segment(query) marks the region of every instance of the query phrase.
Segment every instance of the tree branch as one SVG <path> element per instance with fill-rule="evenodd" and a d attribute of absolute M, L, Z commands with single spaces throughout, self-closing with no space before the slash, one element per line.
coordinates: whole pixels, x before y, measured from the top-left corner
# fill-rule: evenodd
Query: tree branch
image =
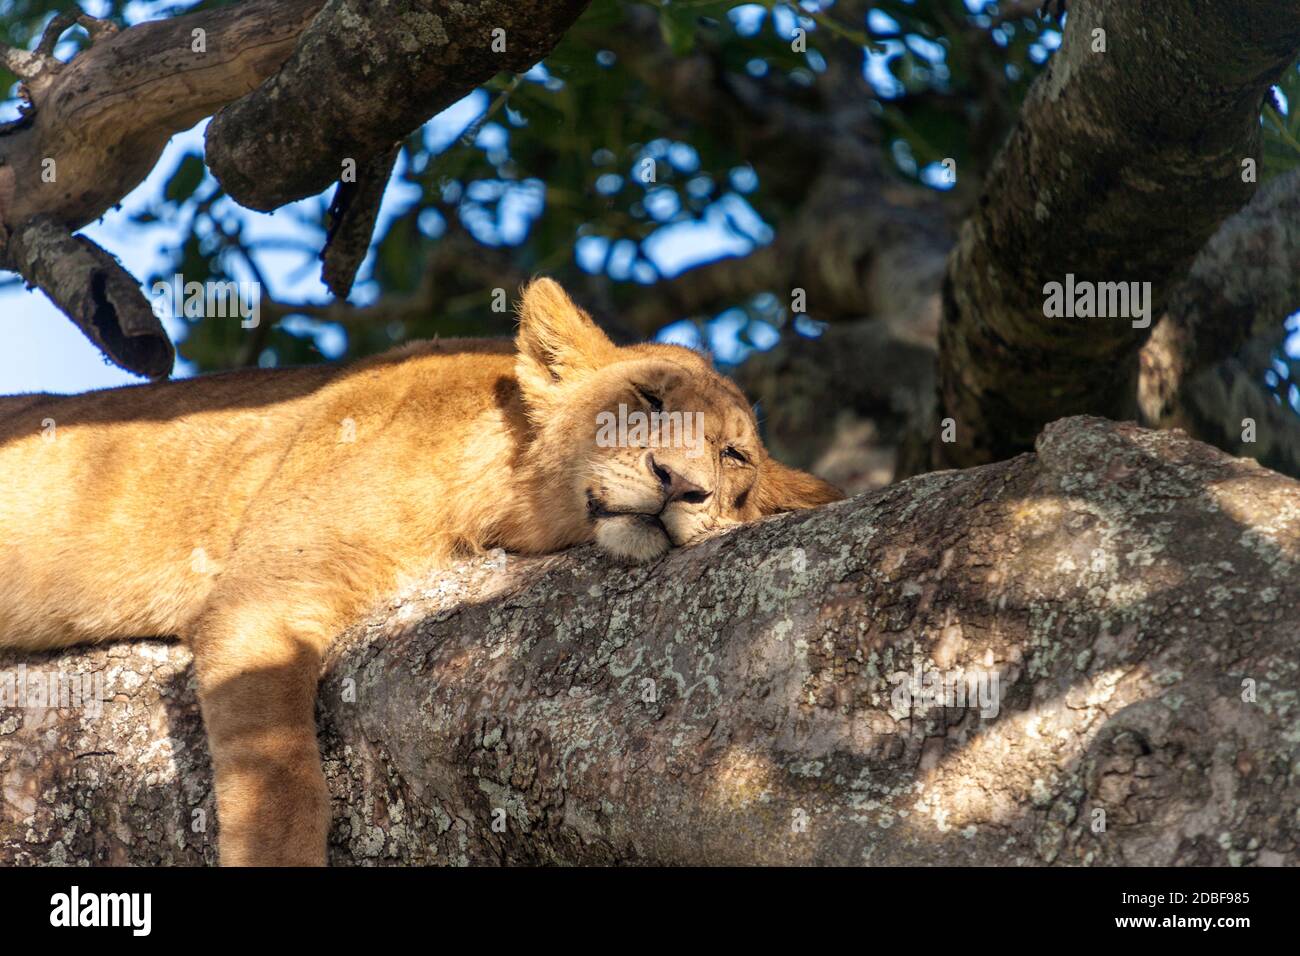
<path fill-rule="evenodd" d="M 171 372 L 175 357 L 173 346 L 136 280 L 111 255 L 85 237 L 75 236 L 48 216 L 40 216 L 25 223 L 10 236 L 8 246 L 11 267 L 44 292 L 110 360 L 126 370 L 153 379 L 165 378 Z"/>
<path fill-rule="evenodd" d="M 979 207 L 965 225 L 950 263 L 941 340 L 940 389 L 944 415 L 956 420 L 956 442 L 947 443 L 935 428 L 932 449 L 935 464 L 963 466 L 1003 458 L 1029 448 L 1043 424 L 1080 410 L 1122 419 L 1136 414 L 1137 353 L 1150 328 L 1133 328 L 1132 316 L 1086 319 L 1044 317 L 1044 284 L 1065 281 L 1067 273 L 1089 282 L 1151 282 L 1153 318 L 1161 315 L 1171 290 L 1221 222 L 1246 202 L 1254 188 L 1242 175 L 1242 160 L 1259 156 L 1259 112 L 1269 89 L 1300 49 L 1300 8 L 1284 0 L 1127 2 L 1116 0 L 1075 0 L 1063 44 L 1024 103 L 1018 126 L 993 166 Z"/>
<path fill-rule="evenodd" d="M 1159 407 L 1144 407 L 1144 415 L 1157 422 L 1170 416 L 1181 403 L 1183 387 L 1198 373 L 1236 354 L 1253 338 L 1277 345 L 1283 337 L 1283 320 L 1300 307 L 1300 170 L 1295 170 L 1268 183 L 1247 206 L 1226 221 L 1199 253 L 1184 281 L 1171 293 L 1168 314 L 1145 347 L 1152 365 L 1161 371 L 1161 381 L 1150 383 L 1150 390 L 1161 398 Z"/>
<path fill-rule="evenodd" d="M 324 260 L 323 278 L 336 294 L 346 295 L 365 252 L 398 141 L 429 117 L 502 69 L 524 71 L 548 52 L 585 5 L 587 0 L 549 0 L 540 6 L 498 2 L 474 5 L 430 0 L 402 13 L 396 4 L 367 5 L 345 0 L 254 0 L 240 5 L 138 25 L 115 35 L 111 24 L 84 16 L 56 15 L 33 53 L 0 47 L 6 65 L 30 79 L 31 112 L 0 131 L 0 262 L 7 235 L 39 215 L 76 229 L 100 215 L 147 176 L 171 135 L 242 95 L 209 126 L 208 160 L 232 197 L 267 210 L 291 201 L 286 197 L 267 203 L 266 195 L 315 176 L 315 184 L 292 198 L 317 192 L 340 177 L 343 159 L 356 159 L 362 174 L 357 189 L 341 188 Z M 86 26 L 96 43 L 66 66 L 49 55 L 62 32 L 75 22 Z M 303 32 L 324 4 L 318 23 Z"/>
<path fill-rule="evenodd" d="M 0 42 L 0 62 L 11 72 L 21 80 L 31 79 L 38 75 L 41 71 L 50 67 L 52 57 L 44 57 L 34 52 L 16 48 Z"/>
<path fill-rule="evenodd" d="M 63 33 L 70 28 L 77 25 L 84 27 L 94 42 L 118 32 L 118 26 L 110 20 L 93 17 L 86 14 L 78 8 L 78 13 L 64 12 L 56 13 L 47 24 L 37 45 L 36 54 L 52 58 L 56 47 Z"/>
<path fill-rule="evenodd" d="M 43 74 L 56 72 L 65 65 L 54 56 L 54 50 L 63 33 L 72 26 L 81 25 L 86 29 L 93 42 L 111 35 L 119 29 L 111 21 L 92 17 L 84 13 L 58 12 L 50 20 L 45 27 L 35 49 L 31 52 L 14 48 L 0 42 L 0 61 L 17 76 L 29 84 L 35 84 Z"/>
<path fill-rule="evenodd" d="M 0 267 L 18 271 L 29 283 L 39 286 L 110 359 L 129 371 L 156 379 L 170 373 L 175 351 L 134 281 L 107 253 L 72 232 L 100 216 L 146 178 L 170 137 L 255 86 L 280 65 L 323 0 L 251 0 L 239 5 L 141 24 L 120 32 L 110 23 L 83 15 L 58 15 L 48 24 L 35 52 L 23 55 L 5 48 L 5 64 L 30 77 L 23 89 L 31 105 L 24 117 L 0 130 Z M 76 22 L 88 28 L 94 43 L 67 65 L 53 59 L 52 51 L 61 33 Z"/>
<path fill-rule="evenodd" d="M 357 271 L 368 252 L 376 219 L 400 149 L 399 145 L 366 160 L 357 167 L 355 181 L 340 181 L 330 207 L 328 236 L 320 257 L 323 263 L 322 278 L 332 294 L 342 301 L 346 299 L 352 287 Z"/>
<path fill-rule="evenodd" d="M 309 26 L 285 67 L 256 91 L 221 110 L 207 129 L 207 164 L 231 197 L 247 207 L 266 211 L 320 192 L 338 179 L 345 158 L 361 163 L 385 152 L 428 119 L 504 69 L 522 73 L 547 55 L 590 0 L 544 0 L 523 4 L 506 0 L 487 0 L 472 4 L 442 0 L 371 3 L 360 0 L 328 0 L 318 18 Z M 264 135 L 248 136 L 248 130 L 264 130 Z"/>
<path fill-rule="evenodd" d="M 533 561 L 491 556 L 445 573 L 386 603 L 333 647 L 317 710 L 334 811 L 333 863 L 469 863 L 848 864 L 1295 865 L 1300 862 L 1300 789 L 1294 786 L 1295 617 L 1300 608 L 1300 484 L 1177 435 L 1079 418 L 1047 428 L 1036 454 L 969 471 L 929 475 L 834 506 L 766 521 L 636 569 L 615 569 L 588 548 Z M 185 651 L 154 642 L 22 658 L 29 688 L 49 673 L 87 678 L 103 709 L 0 708 L 0 863 L 211 863 L 216 839 L 208 765 Z M 996 714 L 972 700 L 932 708 L 909 688 L 914 674 L 923 682 L 998 679 Z M 18 658 L 0 660 L 0 675 L 15 674 Z"/>
<path fill-rule="evenodd" d="M 10 230 L 36 215 L 47 215 L 74 230 L 96 219 L 139 184 L 152 169 L 170 137 L 254 87 L 281 65 L 323 0 L 250 0 L 242 4 L 140 24 L 116 33 L 97 29 L 98 41 L 31 90 L 35 114 L 32 121 L 0 138 L 0 225 Z"/>

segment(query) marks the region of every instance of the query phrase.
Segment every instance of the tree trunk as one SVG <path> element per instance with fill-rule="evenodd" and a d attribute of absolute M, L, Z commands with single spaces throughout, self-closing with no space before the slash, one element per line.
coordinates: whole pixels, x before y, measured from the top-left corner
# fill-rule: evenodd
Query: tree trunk
<path fill-rule="evenodd" d="M 1271 86 L 1295 58 L 1300 44 L 1300 8 L 1283 0 L 1162 1 L 1074 0 L 1061 48 L 1031 89 L 1015 129 L 991 169 L 979 207 L 966 223 L 948 266 L 940 347 L 940 420 L 952 418 L 956 436 L 934 429 L 932 457 L 938 467 L 966 467 L 1028 451 L 1043 424 L 1082 412 L 1127 419 L 1137 412 L 1138 351 L 1196 255 L 1224 219 L 1244 205 L 1255 188 L 1245 166 L 1260 159 L 1260 110 Z M 1150 283 L 1148 316 L 1046 317 L 1045 284 L 1067 282 L 1067 275 L 1089 283 Z"/>
<path fill-rule="evenodd" d="M 967 471 L 929 474 L 834 506 L 763 522 L 641 568 L 613 569 L 589 548 L 532 561 L 491 555 L 438 576 L 392 601 L 336 643 L 321 689 L 321 738 L 335 807 L 330 856 L 336 864 L 573 862 L 911 864 L 1300 864 L 1300 720 L 1295 625 L 1300 604 L 1300 484 L 1174 434 L 1078 417 L 1048 427 L 1035 454 Z M 25 659 L 28 705 L 39 675 L 86 676 L 103 709 L 0 708 L 0 863 L 201 863 L 215 858 L 211 779 L 185 650 L 153 640 Z M 983 682 L 984 696 L 937 707 L 919 691 L 939 675 Z M 15 684 L 21 659 L 8 657 L 0 673 Z"/>

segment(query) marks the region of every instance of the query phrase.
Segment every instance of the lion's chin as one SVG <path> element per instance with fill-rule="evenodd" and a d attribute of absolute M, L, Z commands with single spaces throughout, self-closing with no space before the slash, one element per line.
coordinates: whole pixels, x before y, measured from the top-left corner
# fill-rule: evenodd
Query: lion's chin
<path fill-rule="evenodd" d="M 641 563 L 660 557 L 670 549 L 671 542 L 661 522 L 652 516 L 642 515 L 621 515 L 597 519 L 594 539 L 602 549 L 618 559 L 632 563 Z"/>

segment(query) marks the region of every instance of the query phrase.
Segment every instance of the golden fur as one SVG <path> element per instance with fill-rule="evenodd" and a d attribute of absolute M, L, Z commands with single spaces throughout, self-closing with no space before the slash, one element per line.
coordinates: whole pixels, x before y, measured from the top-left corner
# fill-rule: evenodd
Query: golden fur
<path fill-rule="evenodd" d="M 517 341 L 453 340 L 415 343 L 347 366 L 241 372 L 64 397 L 26 395 L 0 400 L 0 646 L 42 649 L 130 636 L 177 635 L 192 647 L 216 778 L 221 859 L 224 864 L 323 864 L 329 805 L 317 748 L 313 709 L 321 656 L 332 636 L 399 581 L 463 555 L 497 547 L 519 553 L 545 553 L 592 541 L 622 560 L 646 560 L 720 529 L 774 512 L 814 506 L 840 497 L 829 485 L 768 458 L 744 395 L 691 350 L 656 343 L 616 348 L 554 282 L 541 278 L 524 290 Z M 625 408 L 701 411 L 704 439 L 692 447 L 602 446 L 597 439 L 597 415 Z"/>

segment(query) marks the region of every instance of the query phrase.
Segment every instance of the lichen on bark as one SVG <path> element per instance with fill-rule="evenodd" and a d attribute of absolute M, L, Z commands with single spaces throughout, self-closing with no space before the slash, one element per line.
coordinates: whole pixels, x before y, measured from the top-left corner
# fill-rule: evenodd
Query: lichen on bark
<path fill-rule="evenodd" d="M 538 559 L 485 555 L 390 599 L 337 641 L 326 666 L 318 711 L 334 814 L 330 859 L 336 864 L 449 863 L 1205 864 L 1300 863 L 1300 668 L 1293 625 L 1300 610 L 1300 484 L 1182 437 L 1086 418 L 1051 425 L 1034 454 L 963 472 L 933 473 L 823 509 L 767 520 L 638 568 L 614 568 L 591 548 Z M 104 716 L 26 708 L 0 709 L 0 862 L 212 862 L 214 841 L 208 765 L 183 649 L 149 641 L 25 660 L 30 668 L 106 673 Z M 996 714 L 974 706 L 904 707 L 897 694 L 917 667 L 922 675 L 981 674 L 999 681 Z"/>

